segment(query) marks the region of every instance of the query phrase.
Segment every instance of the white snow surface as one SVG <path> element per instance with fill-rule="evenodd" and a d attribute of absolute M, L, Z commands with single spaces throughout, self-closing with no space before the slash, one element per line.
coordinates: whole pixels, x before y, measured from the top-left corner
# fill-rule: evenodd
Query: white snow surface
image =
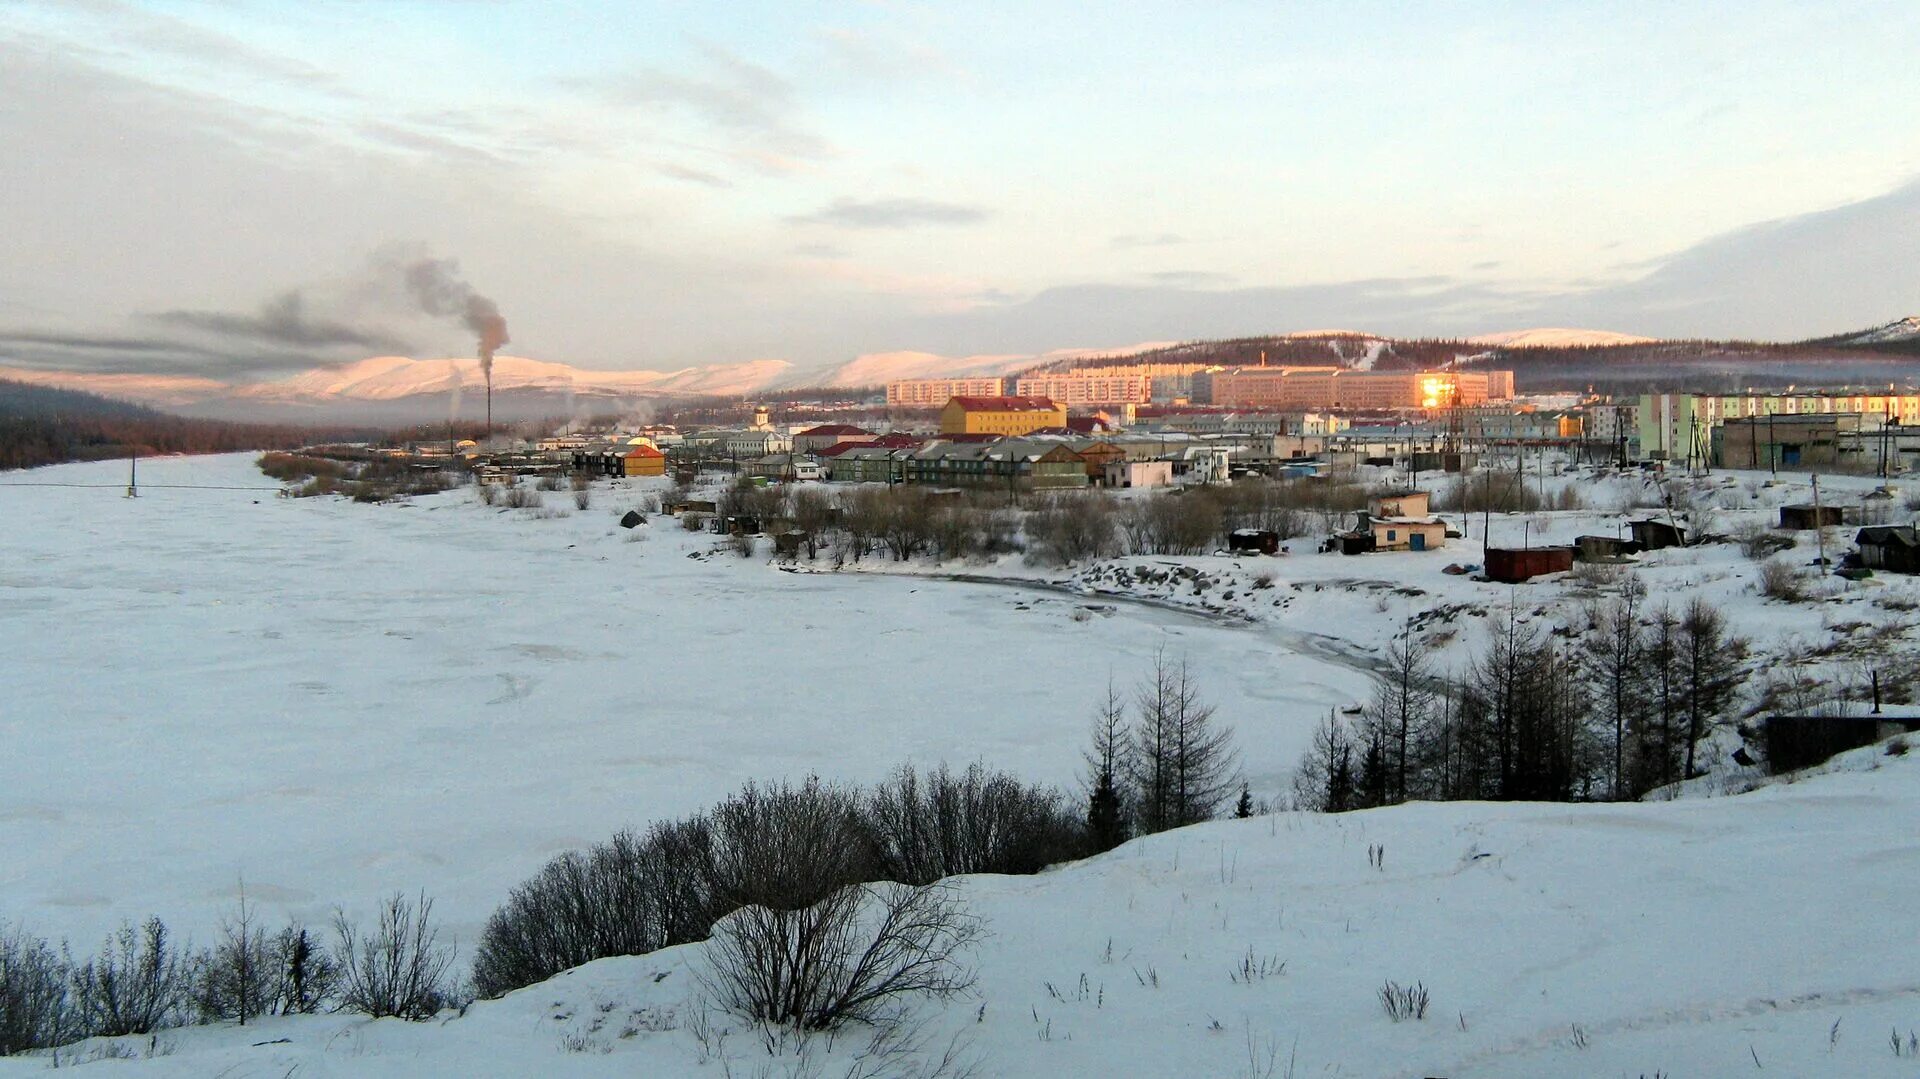
<path fill-rule="evenodd" d="M 463 943 L 509 888 L 553 852 L 711 802 L 746 779 L 805 774 L 870 781 L 901 760 L 983 760 L 1043 781 L 1071 782 L 1093 701 L 1111 673 L 1125 683 L 1160 645 L 1190 659 L 1242 745 L 1257 794 L 1273 797 L 1325 709 L 1363 698 L 1362 663 L 1418 612 L 1437 611 L 1419 632 L 1440 667 L 1458 667 L 1478 645 L 1477 612 L 1516 602 L 1524 617 L 1574 627 L 1606 585 L 1564 574 L 1513 587 L 1440 573 L 1449 562 L 1478 562 L 1483 521 L 1499 544 L 1614 533 L 1650 495 L 1640 478 L 1547 474 L 1541 485 L 1581 489 L 1591 509 L 1467 519 L 1468 537 L 1439 552 L 1338 557 L 1296 540 L 1285 558 L 1126 558 L 1063 572 L 1003 563 L 960 570 L 1033 581 L 1025 587 L 939 580 L 951 567 L 864 562 L 860 573 L 783 573 L 656 519 L 634 543 L 611 522 L 643 489 L 597 490 L 593 509 L 554 519 L 484 508 L 465 491 L 388 506 L 278 499 L 269 491 L 0 487 L 5 696 L 0 712 L 0 917 L 85 948 L 118 919 L 156 913 L 203 942 L 241 879 L 266 913 L 322 921 L 334 903 L 361 914 L 385 891 L 425 887 Z M 1168 832 L 1035 877 L 971 877 L 957 883 L 990 932 L 971 957 L 979 982 L 965 999 L 922 1007 L 914 1020 L 932 1054 L 957 1043 L 983 1076 L 1733 1076 L 1913 1077 L 1916 1061 L 1889 1048 L 1920 1029 L 1920 938 L 1905 927 L 1920 876 L 1920 756 L 1873 746 L 1788 782 L 1718 770 L 1674 800 L 1625 805 L 1419 804 L 1338 816 L 1280 813 Z M 859 1031 L 769 1056 L 757 1031 L 715 1009 L 698 982 L 706 951 L 699 945 L 590 965 L 427 1025 L 329 1015 L 172 1030 L 92 1069 L 165 1076 L 843 1075 L 867 1043 Z M 1735 545 L 1647 553 L 1634 570 L 1656 601 L 1707 595 L 1755 645 L 1748 690 L 1792 654 L 1825 653 L 1796 668 L 1829 678 L 1857 676 L 1858 650 L 1902 647 L 1920 587 L 1900 576 L 1818 584 L 1811 605 L 1764 601 Z M 1691 483 L 1728 530 L 1809 495 L 1804 478 L 1736 472 Z M 145 482 L 265 486 L 247 457 L 144 460 Z M 1390 1022 L 1376 1000 L 1384 981 L 1425 983 L 1433 1002 L 1426 1021 Z M 7 482 L 120 483 L 124 465 L 98 463 L 7 474 Z M 1827 499 L 1855 501 L 1879 481 L 1822 477 Z M 1233 977 L 1248 958 L 1285 970 L 1245 985 Z M 42 1057 L 0 1061 L 0 1077 L 45 1070 Z M 100 1040 L 67 1050 L 66 1065 L 114 1048 Z M 1811 532 L 1785 559 L 1812 557 Z M 879 1074 L 915 1074 L 905 1057 Z"/>
<path fill-rule="evenodd" d="M 141 498 L 125 499 L 118 488 L 0 487 L 0 632 L 5 695 L 0 711 L 0 917 L 88 947 L 120 920 L 154 914 L 204 940 L 240 886 L 269 909 L 321 922 L 335 903 L 362 909 L 390 890 L 426 888 L 456 933 L 469 941 L 508 890 L 557 852 L 603 839 L 619 829 L 703 809 L 750 779 L 878 780 L 900 763 L 985 762 L 1042 783 L 1073 785 L 1094 707 L 1110 676 L 1129 691 L 1158 648 L 1189 660 L 1239 737 L 1255 787 L 1278 790 L 1325 711 L 1365 697 L 1365 675 L 1288 649 L 1276 636 L 1198 615 L 1018 588 L 860 574 L 794 574 L 712 551 L 719 543 L 663 517 L 629 535 L 615 517 L 643 497 L 639 485 L 576 513 L 569 492 L 546 493 L 555 520 L 481 506 L 470 489 L 388 506 L 278 497 L 247 456 L 157 458 L 140 462 Z M 124 483 L 124 462 L 8 473 L 6 481 Z M 166 483 L 252 486 L 255 490 L 177 490 Z"/>

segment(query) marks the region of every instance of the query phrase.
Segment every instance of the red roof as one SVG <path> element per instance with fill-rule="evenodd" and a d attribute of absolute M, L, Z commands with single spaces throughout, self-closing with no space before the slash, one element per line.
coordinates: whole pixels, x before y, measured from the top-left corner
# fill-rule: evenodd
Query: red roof
<path fill-rule="evenodd" d="M 1018 411 L 1056 411 L 1058 407 L 1050 398 L 1029 396 L 957 396 L 950 398 L 948 405 L 958 403 L 964 410 L 1001 412 Z"/>
<path fill-rule="evenodd" d="M 872 433 L 856 426 L 843 424 L 825 424 L 798 433 L 802 436 L 847 435 L 851 434 L 864 435 Z"/>

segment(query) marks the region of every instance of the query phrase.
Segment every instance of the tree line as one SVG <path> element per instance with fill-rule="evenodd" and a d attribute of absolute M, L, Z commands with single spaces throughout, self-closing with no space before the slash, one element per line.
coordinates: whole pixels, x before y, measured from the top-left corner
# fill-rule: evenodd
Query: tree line
<path fill-rule="evenodd" d="M 88 393 L 0 379 L 0 470 L 34 467 L 56 463 L 171 453 L 213 453 L 296 447 L 324 440 L 364 441 L 378 435 L 373 429 L 351 426 L 321 428 L 282 424 L 239 423 L 179 416 Z"/>
<path fill-rule="evenodd" d="M 1301 809 L 1337 812 L 1422 800 L 1627 800 L 1701 773 L 1700 746 L 1734 710 L 1747 644 L 1729 631 L 1724 613 L 1698 597 L 1679 607 L 1664 603 L 1649 606 L 1643 585 L 1630 581 L 1619 596 L 1587 608 L 1582 628 L 1554 631 L 1511 610 L 1490 628 L 1480 653 L 1457 675 L 1435 671 L 1410 630 L 1393 641 L 1373 697 L 1356 718 L 1327 717 L 1296 772 L 1294 802 Z"/>

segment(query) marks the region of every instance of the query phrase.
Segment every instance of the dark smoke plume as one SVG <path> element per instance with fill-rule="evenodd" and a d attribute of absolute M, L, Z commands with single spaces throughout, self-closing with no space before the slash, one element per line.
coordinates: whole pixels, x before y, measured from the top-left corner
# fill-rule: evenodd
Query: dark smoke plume
<path fill-rule="evenodd" d="M 408 263 L 402 268 L 407 288 L 423 311 L 433 316 L 457 318 L 478 337 L 478 355 L 482 373 L 490 379 L 493 357 L 497 349 L 509 341 L 506 323 L 494 301 L 478 293 L 459 276 L 457 262 L 452 259 L 421 258 Z"/>

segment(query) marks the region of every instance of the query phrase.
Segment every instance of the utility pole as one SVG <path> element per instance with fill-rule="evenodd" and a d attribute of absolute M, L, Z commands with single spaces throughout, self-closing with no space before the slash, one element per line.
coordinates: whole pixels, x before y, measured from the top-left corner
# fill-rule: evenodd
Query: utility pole
<path fill-rule="evenodd" d="M 1815 511 L 1816 533 L 1820 571 L 1822 575 L 1827 575 L 1829 571 L 1825 551 L 1825 530 L 1818 486 L 1818 479 L 1817 474 L 1811 476 L 1812 494 Z"/>
<path fill-rule="evenodd" d="M 129 450 L 129 483 L 124 497 L 131 498 L 138 498 L 137 483 L 137 450 Z"/>

